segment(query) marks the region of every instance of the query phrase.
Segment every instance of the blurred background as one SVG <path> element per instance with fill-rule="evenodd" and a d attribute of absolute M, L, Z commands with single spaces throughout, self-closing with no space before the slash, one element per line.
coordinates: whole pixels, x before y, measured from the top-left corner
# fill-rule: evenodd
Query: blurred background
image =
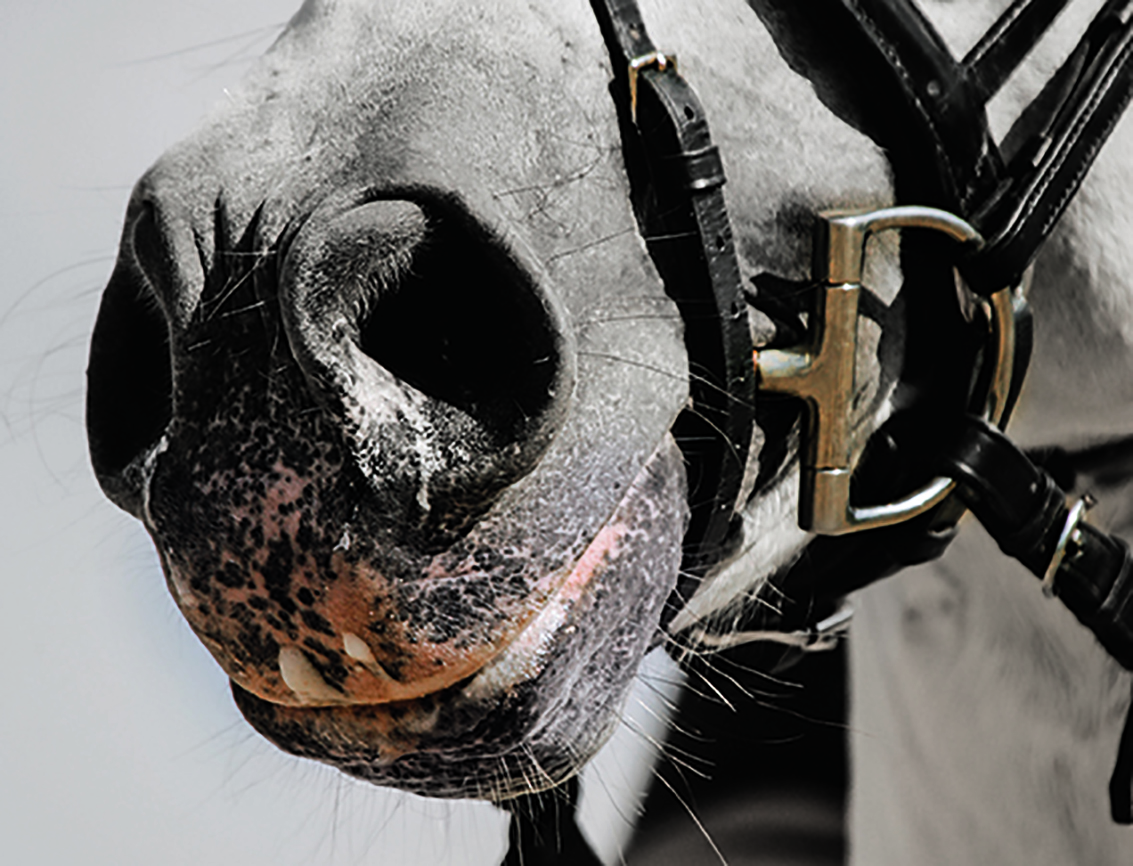
<path fill-rule="evenodd" d="M 366 863 L 495 866 L 505 849 L 507 820 L 490 805 L 433 802 L 357 784 L 328 769 L 283 755 L 246 728 L 231 702 L 226 679 L 182 621 L 165 589 L 151 545 L 138 524 L 102 498 L 88 466 L 82 420 L 87 341 L 102 287 L 111 271 L 125 205 L 134 181 L 162 151 L 182 137 L 275 39 L 299 0 L 181 0 L 47 0 L 0 5 L 0 552 L 0 863 L 16 864 L 281 866 Z M 744 679 L 742 661 L 684 704 L 694 715 L 678 748 L 698 753 L 694 773 L 669 764 L 666 787 L 652 796 L 646 830 L 630 863 L 719 863 L 681 801 L 697 805 L 732 863 L 837 862 L 841 856 L 840 812 L 844 775 L 840 658 L 819 662 L 820 706 L 809 705 L 792 684 L 768 699 L 765 679 L 755 676 L 728 700 L 743 707 L 771 706 L 760 721 L 733 712 L 710 692 Z M 659 722 L 634 699 L 629 710 L 639 718 L 620 733 L 620 745 L 584 783 L 583 809 L 592 839 L 608 858 L 619 856 L 635 807 L 625 790 L 643 787 L 649 777 L 647 740 L 660 736 Z M 661 704 L 674 700 L 675 671 L 660 662 L 641 694 Z M 808 838 L 810 855 L 791 846 Z"/>

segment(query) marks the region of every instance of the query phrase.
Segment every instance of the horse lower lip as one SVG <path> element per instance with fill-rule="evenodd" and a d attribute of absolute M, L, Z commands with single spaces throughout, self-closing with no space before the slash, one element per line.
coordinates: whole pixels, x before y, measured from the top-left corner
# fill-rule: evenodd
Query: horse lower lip
<path fill-rule="evenodd" d="M 488 710 L 524 682 L 537 679 L 553 656 L 557 642 L 574 632 L 570 614 L 593 581 L 616 553 L 612 553 L 629 527 L 615 519 L 601 528 L 564 582 L 535 617 L 503 650 L 464 680 L 412 699 L 384 702 L 327 703 L 319 706 L 296 706 L 270 701 L 232 682 L 238 706 L 252 724 L 288 751 L 287 739 L 295 729 L 324 732 L 339 743 L 340 748 L 374 768 L 386 767 L 403 756 L 423 752 L 419 742 L 436 734 L 441 709 L 448 699 Z M 257 724 L 256 717 L 267 715 L 269 731 Z"/>
<path fill-rule="evenodd" d="M 298 648 L 288 647 L 280 652 L 279 666 L 284 682 L 306 703 L 297 707 L 237 684 L 242 689 L 269 703 L 309 710 L 318 710 L 330 707 L 373 707 L 389 705 L 405 705 L 458 688 L 470 689 L 476 697 L 486 697 L 537 675 L 560 630 L 568 624 L 570 611 L 583 595 L 593 580 L 618 554 L 618 544 L 630 528 L 615 516 L 598 531 L 588 547 L 574 564 L 568 576 L 550 596 L 528 624 L 495 654 L 454 683 L 449 682 L 411 697 L 386 700 L 352 700 L 345 695 L 339 696 L 304 659 Z M 376 676 L 389 677 L 370 656 Z"/>

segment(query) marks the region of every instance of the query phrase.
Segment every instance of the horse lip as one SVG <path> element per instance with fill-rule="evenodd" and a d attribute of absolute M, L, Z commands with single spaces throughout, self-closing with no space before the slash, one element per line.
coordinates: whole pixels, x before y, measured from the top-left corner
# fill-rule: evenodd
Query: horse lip
<path fill-rule="evenodd" d="M 569 578 L 555 591 L 532 621 L 500 652 L 468 676 L 441 689 L 414 698 L 385 702 L 341 703 L 306 706 L 272 702 L 230 680 L 237 707 L 254 728 L 286 752 L 334 764 L 347 772 L 368 779 L 368 773 L 383 773 L 404 758 L 447 761 L 454 740 L 460 741 L 473 729 L 476 747 L 493 750 L 491 730 L 499 730 L 496 713 L 522 692 L 523 684 L 537 679 L 552 666 L 558 645 L 575 636 L 575 618 L 571 613 L 600 573 L 627 527 L 614 513 L 573 567 Z M 448 730 L 445 719 L 455 717 L 460 728 Z M 506 723 L 508 737 L 519 734 Z M 424 788 L 417 793 L 436 794 Z"/>
<path fill-rule="evenodd" d="M 354 675 L 364 678 L 358 687 L 342 689 L 327 683 L 297 643 L 286 645 L 275 661 L 284 686 L 282 691 L 255 688 L 251 683 L 241 681 L 240 686 L 268 703 L 291 708 L 364 707 L 407 702 L 439 694 L 459 683 L 465 683 L 465 696 L 473 700 L 488 699 L 538 675 L 561 636 L 568 633 L 570 618 L 591 587 L 626 551 L 631 565 L 640 553 L 639 545 L 622 543 L 639 528 L 635 514 L 651 496 L 655 461 L 672 449 L 663 443 L 624 492 L 584 549 L 570 564 L 561 566 L 541 579 L 551 584 L 541 592 L 531 592 L 511 615 L 515 630 L 506 628 L 506 620 L 488 629 L 497 637 L 468 646 L 425 643 L 417 662 L 443 658 L 447 662 L 434 672 L 402 682 L 390 676 L 356 634 L 339 632 L 339 639 L 354 665 Z M 364 684 L 371 676 L 380 679 L 371 688 Z"/>
<path fill-rule="evenodd" d="M 616 513 L 600 528 L 586 549 L 573 564 L 566 578 L 549 596 L 527 624 L 520 629 L 490 657 L 455 682 L 449 682 L 411 697 L 399 697 L 386 700 L 353 700 L 337 692 L 324 681 L 296 647 L 288 646 L 280 651 L 279 667 L 284 683 L 305 702 L 298 704 L 276 700 L 233 681 L 235 686 L 267 703 L 293 710 L 320 710 L 332 707 L 375 707 L 391 705 L 407 705 L 439 695 L 452 689 L 465 689 L 469 698 L 485 698 L 538 675 L 562 628 L 569 628 L 570 612 L 605 566 L 617 558 L 619 542 L 629 529 Z M 347 633 L 342 636 L 347 654 L 378 677 L 391 678 L 358 635 Z M 632 487 L 625 497 L 634 495 Z"/>
<path fill-rule="evenodd" d="M 271 702 L 233 681 L 232 690 L 238 710 L 255 730 L 288 754 L 325 763 L 365 781 L 434 797 L 497 799 L 523 792 L 532 778 L 562 780 L 600 747 L 613 729 L 637 665 L 657 631 L 661 610 L 675 583 L 687 514 L 683 465 L 673 437 L 664 437 L 605 518 L 589 535 L 584 551 L 556 569 L 556 588 L 530 621 L 518 626 L 507 644 L 477 669 L 442 688 L 390 702 L 329 703 L 319 706 Z M 592 672 L 598 659 L 613 660 L 597 677 Z"/>

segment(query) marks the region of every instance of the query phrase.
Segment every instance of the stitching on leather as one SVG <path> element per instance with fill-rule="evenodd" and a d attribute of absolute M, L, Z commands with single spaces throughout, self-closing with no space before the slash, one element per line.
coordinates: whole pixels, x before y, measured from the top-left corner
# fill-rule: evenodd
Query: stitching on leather
<path fill-rule="evenodd" d="M 898 72 L 906 86 L 906 90 L 917 110 L 931 132 L 935 152 L 948 171 L 948 181 L 952 189 L 947 192 L 958 191 L 953 163 L 943 145 L 942 138 L 930 112 L 928 112 L 915 87 L 915 80 L 909 73 L 892 44 L 876 26 L 871 18 L 862 12 L 860 4 L 851 0 L 846 0 L 847 5 L 853 8 L 858 20 L 868 32 L 879 49 L 883 51 L 891 67 Z"/>
<path fill-rule="evenodd" d="M 1111 65 L 1110 69 L 1093 90 L 1090 98 L 1058 152 L 1058 156 L 1043 173 L 1041 180 L 1025 198 L 1011 229 L 998 238 L 995 245 L 1001 249 L 1021 234 L 1026 222 L 1039 206 L 1043 197 L 1083 136 L 1084 130 L 1094 118 L 1097 105 L 1109 94 L 1112 82 L 1121 73 L 1133 47 L 1133 41 L 1127 41 L 1126 46 Z M 1097 137 L 1074 177 L 1074 181 L 1066 187 L 1051 215 L 1043 225 L 1042 234 L 1046 233 L 1057 220 L 1062 208 L 1073 194 L 1091 165 L 1093 158 L 1120 117 L 1120 113 L 1115 113 L 1103 134 Z"/>

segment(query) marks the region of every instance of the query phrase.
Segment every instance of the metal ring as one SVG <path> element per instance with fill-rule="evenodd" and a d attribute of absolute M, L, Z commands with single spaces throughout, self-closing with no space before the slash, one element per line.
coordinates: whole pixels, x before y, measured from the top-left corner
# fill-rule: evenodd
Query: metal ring
<path fill-rule="evenodd" d="M 791 349 L 757 350 L 754 354 L 760 389 L 799 396 L 809 403 L 808 439 L 804 448 L 799 513 L 799 527 L 822 534 L 836 535 L 900 523 L 930 510 L 951 494 L 955 481 L 941 476 L 893 503 L 859 508 L 849 500 L 853 467 L 849 421 L 855 369 L 859 294 L 861 290 L 867 237 L 880 231 L 902 228 L 934 229 L 958 242 L 979 246 L 983 241 L 975 228 L 951 213 L 928 207 L 896 207 L 865 213 L 827 212 L 819 215 L 817 249 L 825 251 L 814 273 L 822 288 L 812 315 L 807 344 Z M 1014 361 L 1014 291 L 1008 287 L 990 296 L 991 329 L 986 362 L 991 364 L 992 376 L 982 416 L 994 425 L 1001 421 L 1009 397 Z"/>

